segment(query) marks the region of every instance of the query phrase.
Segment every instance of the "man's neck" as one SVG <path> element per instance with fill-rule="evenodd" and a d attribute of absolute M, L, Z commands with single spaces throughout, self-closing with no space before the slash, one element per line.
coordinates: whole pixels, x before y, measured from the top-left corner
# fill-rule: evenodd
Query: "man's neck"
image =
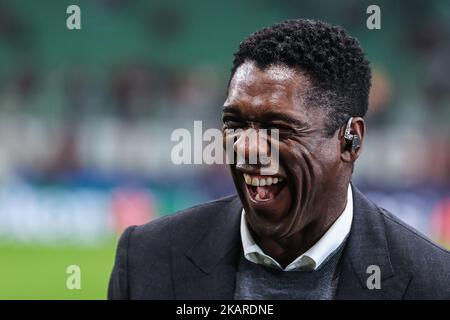
<path fill-rule="evenodd" d="M 299 256 L 306 252 L 310 248 L 318 241 L 319 241 L 331 226 L 337 220 L 344 210 L 347 202 L 347 197 L 341 197 L 339 201 L 335 201 L 333 206 L 328 206 L 328 211 L 322 211 L 318 208 L 318 212 L 324 212 L 317 217 L 317 218 L 301 228 L 300 230 L 287 238 L 279 239 L 275 239 L 268 237 L 261 237 L 252 232 L 255 242 L 261 247 L 264 252 L 273 258 L 284 268 Z"/>

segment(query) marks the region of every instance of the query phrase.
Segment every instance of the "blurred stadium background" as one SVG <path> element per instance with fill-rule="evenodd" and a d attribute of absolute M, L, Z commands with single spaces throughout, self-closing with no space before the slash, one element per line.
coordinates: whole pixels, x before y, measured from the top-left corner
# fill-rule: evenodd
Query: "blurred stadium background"
<path fill-rule="evenodd" d="M 395 1 L 286 1 L 264 0 L 192 1 L 58 0 L 50 1 L 0 0 L 0 299 L 104 299 L 118 234 L 129 224 L 139 224 L 206 200 L 233 193 L 233 186 L 226 166 L 189 165 L 177 166 L 170 162 L 170 134 L 176 128 L 193 129 L 193 120 L 203 120 L 203 127 L 220 127 L 220 108 L 224 99 L 233 53 L 242 39 L 257 29 L 287 18 L 318 18 L 344 27 L 359 38 L 372 63 L 374 77 L 368 118 L 368 135 L 363 156 L 357 163 L 354 182 L 371 198 L 439 243 L 450 247 L 450 1 Z M 66 9 L 71 3 L 81 6 L 82 31 L 69 31 L 66 27 Z M 366 9 L 371 3 L 381 6 L 382 29 L 371 31 L 366 28 Z M 66 290 L 66 267 L 72 264 L 80 265 L 82 290 Z"/>

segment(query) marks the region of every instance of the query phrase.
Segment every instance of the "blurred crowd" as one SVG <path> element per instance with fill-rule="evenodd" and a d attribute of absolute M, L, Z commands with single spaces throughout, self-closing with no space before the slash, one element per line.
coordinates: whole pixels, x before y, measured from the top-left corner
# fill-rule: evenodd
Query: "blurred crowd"
<path fill-rule="evenodd" d="M 204 128 L 221 126 L 221 109 L 234 51 L 245 36 L 261 27 L 286 18 L 311 17 L 342 25 L 358 38 L 372 63 L 373 83 L 367 120 L 368 133 L 363 156 L 355 167 L 355 180 L 372 198 L 393 211 L 422 231 L 444 243 L 450 244 L 450 79 L 450 3 L 443 1 L 381 1 L 382 30 L 367 30 L 365 25 L 367 1 L 268 1 L 242 3 L 236 0 L 224 2 L 184 1 L 129 1 L 116 0 L 76 1 L 82 11 L 82 30 L 69 31 L 65 28 L 66 8 L 70 3 L 63 1 L 48 1 L 38 4 L 23 0 L 11 1 L 0 0 L 0 200 L 0 235 L 30 239 L 38 238 L 46 220 L 50 225 L 57 216 L 67 216 L 66 222 L 56 225 L 69 232 L 81 213 L 86 211 L 99 218 L 90 224 L 93 234 L 107 228 L 121 231 L 124 225 L 143 222 L 159 215 L 167 214 L 189 205 L 233 192 L 233 186 L 225 166 L 176 166 L 170 162 L 170 133 L 177 128 L 192 128 L 194 120 L 202 120 Z M 30 221 L 28 233 L 21 230 L 18 212 L 29 212 L 23 216 Z M 87 230 L 80 221 L 79 234 L 81 239 Z M 134 212 L 127 219 L 122 212 Z"/>

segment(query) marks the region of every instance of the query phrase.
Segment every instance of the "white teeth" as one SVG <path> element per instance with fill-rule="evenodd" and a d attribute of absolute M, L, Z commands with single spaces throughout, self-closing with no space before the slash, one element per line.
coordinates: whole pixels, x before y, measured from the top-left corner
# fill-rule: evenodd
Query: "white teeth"
<path fill-rule="evenodd" d="M 273 184 L 277 184 L 278 182 L 282 182 L 283 180 L 282 178 L 274 177 L 260 178 L 262 177 L 253 177 L 248 174 L 245 173 L 243 174 L 245 182 L 247 185 L 258 186 L 269 186 Z"/>

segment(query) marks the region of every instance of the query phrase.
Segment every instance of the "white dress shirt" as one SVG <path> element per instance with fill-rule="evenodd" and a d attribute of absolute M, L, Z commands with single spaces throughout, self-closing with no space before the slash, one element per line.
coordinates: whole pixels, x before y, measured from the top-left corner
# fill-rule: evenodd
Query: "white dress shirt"
<path fill-rule="evenodd" d="M 261 248 L 256 244 L 248 228 L 245 218 L 245 213 L 244 209 L 242 210 L 240 232 L 245 258 L 251 262 L 286 271 L 311 270 L 317 270 L 321 265 L 345 240 L 350 231 L 353 217 L 353 202 L 351 185 L 349 183 L 347 194 L 347 202 L 344 210 L 335 222 L 330 227 L 324 235 L 310 248 L 304 253 L 291 262 L 284 270 L 281 265 L 274 259 L 263 252 Z"/>

